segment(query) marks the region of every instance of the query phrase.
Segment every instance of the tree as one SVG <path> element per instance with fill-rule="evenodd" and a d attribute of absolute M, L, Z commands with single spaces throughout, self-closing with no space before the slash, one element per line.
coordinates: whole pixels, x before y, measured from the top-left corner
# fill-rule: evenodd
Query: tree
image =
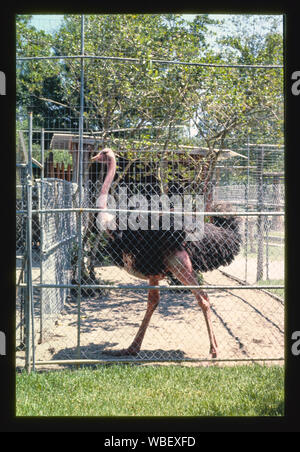
<path fill-rule="evenodd" d="M 89 60 L 85 62 L 85 94 L 86 116 L 91 127 L 97 131 L 102 131 L 105 137 L 108 130 L 128 127 L 140 129 L 145 126 L 162 126 L 166 129 L 179 121 L 184 122 L 186 117 L 181 100 L 191 86 L 191 75 L 177 66 L 157 64 L 152 61 L 156 59 L 173 60 L 190 60 L 195 57 L 199 58 L 199 51 L 206 46 L 204 36 L 196 32 L 200 27 L 204 28 L 206 22 L 211 23 L 209 19 L 204 17 L 193 25 L 195 33 L 191 34 L 186 22 L 178 15 L 92 15 L 86 17 L 85 34 L 85 52 L 90 55 L 98 55 L 117 58 L 113 60 Z M 80 16 L 68 16 L 56 35 L 55 48 L 58 54 L 79 54 L 80 38 Z M 75 109 L 79 106 L 80 64 L 79 60 L 66 60 L 64 67 L 64 101 Z M 117 61 L 122 57 L 138 59 L 131 62 Z"/>
<path fill-rule="evenodd" d="M 202 75 L 204 90 L 197 90 L 193 93 L 194 99 L 187 104 L 193 111 L 190 115 L 201 139 L 210 148 L 237 148 L 245 144 L 251 133 L 251 142 L 281 143 L 283 138 L 283 73 L 281 69 L 216 68 L 212 68 L 207 73 Z M 279 30 L 278 18 L 270 17 L 236 16 L 232 21 L 236 29 L 230 36 L 225 32 L 225 37 L 219 38 L 220 52 L 215 52 L 208 61 L 219 64 L 264 65 L 282 65 L 282 55 L 283 49 L 282 36 Z M 212 151 L 209 165 L 211 175 L 218 158 Z M 263 23 L 268 31 L 261 32 Z"/>
<path fill-rule="evenodd" d="M 244 90 L 248 95 L 247 105 L 252 107 L 247 126 L 242 130 L 248 134 L 251 130 L 252 137 L 261 142 L 275 143 L 282 142 L 283 136 L 283 71 L 279 69 L 257 69 L 249 70 L 239 69 L 238 74 Z M 232 36 L 223 37 L 219 40 L 227 60 L 234 61 L 238 64 L 259 65 L 283 65 L 282 16 L 262 16 L 243 15 L 232 18 L 232 24 L 235 28 Z"/>

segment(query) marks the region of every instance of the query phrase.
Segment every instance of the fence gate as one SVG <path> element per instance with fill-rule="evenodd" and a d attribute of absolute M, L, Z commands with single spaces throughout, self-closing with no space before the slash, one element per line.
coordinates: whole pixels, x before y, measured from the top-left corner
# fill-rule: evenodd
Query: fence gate
<path fill-rule="evenodd" d="M 57 212 L 56 209 L 65 209 L 72 208 L 74 200 L 76 196 L 76 189 L 77 185 L 67 181 L 58 179 L 46 179 L 38 182 L 38 187 L 40 210 L 40 233 L 41 237 L 40 256 L 40 281 L 42 286 L 40 296 L 40 335 L 39 342 L 41 343 L 57 317 L 63 310 L 67 294 L 67 288 L 60 287 L 70 283 L 72 267 L 72 251 L 74 252 L 76 248 L 76 241 L 77 231 L 75 214 L 72 212 Z M 43 285 L 48 285 L 53 287 L 43 287 Z"/>

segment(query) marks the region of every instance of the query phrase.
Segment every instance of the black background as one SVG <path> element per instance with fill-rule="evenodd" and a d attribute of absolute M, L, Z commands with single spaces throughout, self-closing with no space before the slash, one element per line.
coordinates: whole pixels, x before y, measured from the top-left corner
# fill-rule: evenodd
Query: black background
<path fill-rule="evenodd" d="M 0 25 L 1 51 L 0 70 L 6 74 L 6 96 L 0 96 L 1 126 L 0 154 L 2 175 L 0 200 L 2 225 L 0 312 L 0 330 L 6 334 L 7 356 L 0 356 L 0 432 L 47 431 L 77 432 L 92 431 L 100 433 L 97 444 L 102 447 L 104 439 L 114 434 L 117 437 L 135 437 L 136 432 L 164 432 L 170 435 L 193 435 L 199 437 L 199 432 L 248 432 L 300 432 L 300 356 L 293 356 L 291 352 L 292 341 L 291 336 L 294 331 L 300 331 L 300 318 L 299 271 L 299 235 L 300 223 L 298 219 L 300 171 L 299 161 L 300 123 L 300 96 L 293 96 L 291 92 L 291 76 L 294 71 L 300 71 L 300 15 L 295 6 L 297 2 L 282 2 L 282 6 L 270 1 L 258 4 L 234 1 L 201 3 L 184 2 L 184 7 L 175 2 L 169 8 L 166 4 L 158 6 L 149 2 L 149 8 L 132 7 L 123 1 L 121 10 L 119 4 L 108 7 L 102 2 L 97 5 L 86 0 L 82 9 L 66 2 L 53 2 L 47 4 L 39 2 L 31 2 L 1 4 Z M 285 123 L 286 145 L 286 232 L 287 241 L 286 262 L 286 365 L 285 416 L 281 418 L 108 418 L 15 418 L 15 221 L 15 52 L 15 14 L 70 13 L 81 13 L 130 13 L 159 13 L 167 12 L 190 13 L 228 13 L 285 14 Z"/>

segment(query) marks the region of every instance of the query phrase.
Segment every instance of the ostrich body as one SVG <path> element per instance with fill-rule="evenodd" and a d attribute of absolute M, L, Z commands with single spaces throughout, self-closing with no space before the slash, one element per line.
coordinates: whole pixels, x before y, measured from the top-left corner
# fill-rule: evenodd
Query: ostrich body
<path fill-rule="evenodd" d="M 184 231 L 175 231 L 173 225 L 167 230 L 134 230 L 129 229 L 121 231 L 117 229 L 113 216 L 107 212 L 99 212 L 96 221 L 98 228 L 106 231 L 109 237 L 109 247 L 110 253 L 116 265 L 123 268 L 129 273 L 141 279 L 148 280 L 150 286 L 159 286 L 159 282 L 167 276 L 171 274 L 185 286 L 199 286 L 196 276 L 196 271 L 206 272 L 231 263 L 240 250 L 241 236 L 238 230 L 238 223 L 236 219 L 230 216 L 225 219 L 220 217 L 214 217 L 214 223 L 205 223 L 203 236 L 198 242 L 186 242 Z M 143 339 L 152 315 L 159 303 L 160 296 L 158 288 L 151 288 L 148 292 L 148 300 L 146 312 L 138 331 L 131 345 L 126 349 L 113 353 L 120 355 L 135 355 L 140 351 Z M 100 209 L 107 209 L 108 193 L 116 172 L 116 160 L 112 149 L 105 148 L 91 160 L 107 164 L 107 173 L 98 198 L 95 205 Z M 204 315 L 210 343 L 210 352 L 213 358 L 217 358 L 217 343 L 212 326 L 210 305 L 208 295 L 199 287 L 199 289 L 191 289 Z"/>

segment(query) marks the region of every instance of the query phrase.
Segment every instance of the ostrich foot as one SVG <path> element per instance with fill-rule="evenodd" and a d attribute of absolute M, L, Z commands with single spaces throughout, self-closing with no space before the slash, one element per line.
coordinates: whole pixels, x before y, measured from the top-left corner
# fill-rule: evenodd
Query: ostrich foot
<path fill-rule="evenodd" d="M 212 357 L 213 358 L 217 358 L 217 351 L 215 347 L 213 346 L 212 345 L 210 349 L 210 353 Z"/>
<path fill-rule="evenodd" d="M 212 333 L 213 344 L 211 344 L 210 349 L 210 353 L 212 356 L 212 358 L 217 358 L 217 348 L 218 346 L 214 333 Z"/>

